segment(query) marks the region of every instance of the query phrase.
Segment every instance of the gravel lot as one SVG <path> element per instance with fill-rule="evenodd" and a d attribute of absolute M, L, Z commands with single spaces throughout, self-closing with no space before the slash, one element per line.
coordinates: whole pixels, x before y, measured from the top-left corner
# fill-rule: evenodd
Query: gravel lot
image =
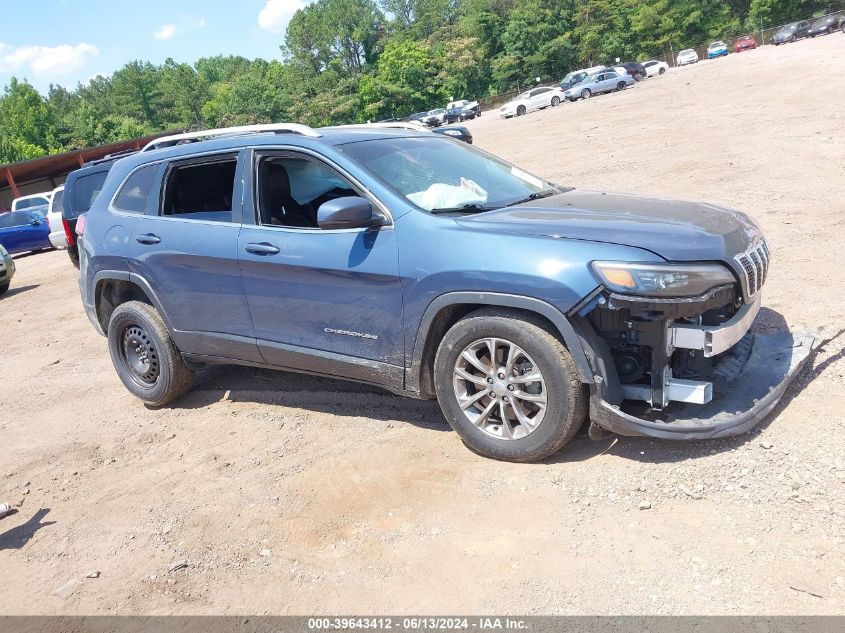
<path fill-rule="evenodd" d="M 775 252 L 760 329 L 813 328 L 824 343 L 771 419 L 751 434 L 730 440 L 683 444 L 624 438 L 593 442 L 581 434 L 566 451 L 542 465 L 516 465 L 483 460 L 464 448 L 432 403 L 402 399 L 359 385 L 245 368 L 215 368 L 202 373 L 196 390 L 172 408 L 150 411 L 124 391 L 111 365 L 104 339 L 95 334 L 81 310 L 75 274 L 63 252 L 20 257 L 12 290 L 0 300 L 0 500 L 17 505 L 17 513 L 0 521 L 0 601 L 6 613 L 508 613 L 609 614 L 845 614 L 845 359 L 845 279 L 839 258 L 845 246 L 845 127 L 842 81 L 830 81 L 845 62 L 845 36 L 837 34 L 793 45 L 763 49 L 679 69 L 624 91 L 503 122 L 491 112 L 470 124 L 478 145 L 559 182 L 581 187 L 703 199 L 745 209 L 762 222 Z"/>

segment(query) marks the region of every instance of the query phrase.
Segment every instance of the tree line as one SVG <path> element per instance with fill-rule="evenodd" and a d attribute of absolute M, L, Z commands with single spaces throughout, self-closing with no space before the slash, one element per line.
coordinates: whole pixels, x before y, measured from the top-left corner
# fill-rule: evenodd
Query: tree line
<path fill-rule="evenodd" d="M 441 105 L 451 97 L 476 99 L 513 89 L 537 77 L 560 78 L 570 69 L 622 59 L 634 60 L 760 28 L 822 12 L 842 2 L 806 0 L 318 0 L 294 14 L 285 34 L 280 60 L 247 59 L 236 55 L 201 58 L 192 65 L 168 59 L 163 65 L 134 60 L 107 77 L 99 76 L 70 89 L 54 84 L 44 96 L 25 81 L 12 78 L 0 98 L 0 164 L 54 153 L 129 139 L 164 130 L 235 125 L 288 120 L 318 126 L 404 116 Z"/>

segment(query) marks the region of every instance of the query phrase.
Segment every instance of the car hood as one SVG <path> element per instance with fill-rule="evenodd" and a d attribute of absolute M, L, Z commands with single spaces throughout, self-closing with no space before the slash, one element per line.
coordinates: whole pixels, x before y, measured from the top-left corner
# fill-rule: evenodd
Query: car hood
<path fill-rule="evenodd" d="M 734 255 L 745 251 L 762 234 L 758 226 L 743 213 L 705 203 L 578 190 L 571 190 L 550 197 L 477 215 L 460 217 L 456 221 L 467 228 L 517 234 L 610 243 L 645 249 L 671 261 L 730 260 Z"/>

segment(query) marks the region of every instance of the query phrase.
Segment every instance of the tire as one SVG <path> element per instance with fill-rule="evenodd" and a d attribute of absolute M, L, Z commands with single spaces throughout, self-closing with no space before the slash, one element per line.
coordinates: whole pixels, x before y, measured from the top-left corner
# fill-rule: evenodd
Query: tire
<path fill-rule="evenodd" d="M 434 379 L 438 402 L 446 418 L 468 448 L 484 457 L 513 462 L 534 462 L 554 454 L 572 439 L 586 419 L 588 399 L 585 386 L 580 381 L 574 361 L 565 347 L 544 325 L 540 319 L 514 310 L 486 308 L 472 313 L 454 325 L 442 338 L 435 358 Z M 488 340 L 494 340 L 498 366 L 507 365 L 509 350 L 514 350 L 509 375 L 506 368 L 492 373 L 478 369 L 490 365 L 491 352 Z M 525 382 L 524 376 L 539 377 L 537 381 Z M 545 403 L 545 409 L 536 404 L 541 400 Z M 476 364 L 467 359 L 474 354 Z M 468 415 L 476 416 L 476 425 Z M 533 427 L 529 421 L 537 421 Z"/>
<path fill-rule="evenodd" d="M 624 81 L 620 81 L 617 85 L 617 90 L 620 91 L 624 90 L 625 89 L 627 85 Z"/>
<path fill-rule="evenodd" d="M 150 305 L 136 300 L 120 304 L 114 311 L 109 321 L 107 335 L 111 359 L 121 381 L 132 394 L 151 406 L 162 406 L 173 401 L 190 389 L 193 381 L 193 373 L 187 366 L 158 312 Z"/>
<path fill-rule="evenodd" d="M 80 268 L 80 263 L 78 250 L 70 246 L 67 250 L 69 258 L 74 266 L 78 269 Z"/>
<path fill-rule="evenodd" d="M 10 286 L 10 282 L 8 282 L 4 284 L 0 284 L 0 295 L 1 295 L 5 294 L 8 290 Z"/>
<path fill-rule="evenodd" d="M 592 93 L 590 90 L 585 88 L 581 93 L 581 98 L 584 99 L 588 99 L 591 97 Z"/>
<path fill-rule="evenodd" d="M 522 116 L 526 114 L 526 107 L 522 105 L 521 105 L 517 107 L 516 115 L 518 116 Z"/>
<path fill-rule="evenodd" d="M 658 75 L 664 75 L 666 71 L 666 69 L 664 68 L 660 68 L 659 71 Z"/>
<path fill-rule="evenodd" d="M 554 96 L 551 101 L 551 106 L 553 107 L 557 107 L 560 103 L 560 99 L 558 96 Z"/>

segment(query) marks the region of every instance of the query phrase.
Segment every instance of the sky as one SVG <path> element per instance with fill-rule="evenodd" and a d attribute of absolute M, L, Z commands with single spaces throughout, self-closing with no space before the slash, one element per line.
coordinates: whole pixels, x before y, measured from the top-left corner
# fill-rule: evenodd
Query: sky
<path fill-rule="evenodd" d="M 294 12 L 306 4 L 305 0 L 0 0 L 0 85 L 7 85 L 11 77 L 25 78 L 44 94 L 52 83 L 71 88 L 98 75 L 109 75 L 130 61 L 138 59 L 160 64 L 170 56 L 178 62 L 192 63 L 202 57 L 233 54 L 250 58 L 279 59 L 286 26 Z"/>

